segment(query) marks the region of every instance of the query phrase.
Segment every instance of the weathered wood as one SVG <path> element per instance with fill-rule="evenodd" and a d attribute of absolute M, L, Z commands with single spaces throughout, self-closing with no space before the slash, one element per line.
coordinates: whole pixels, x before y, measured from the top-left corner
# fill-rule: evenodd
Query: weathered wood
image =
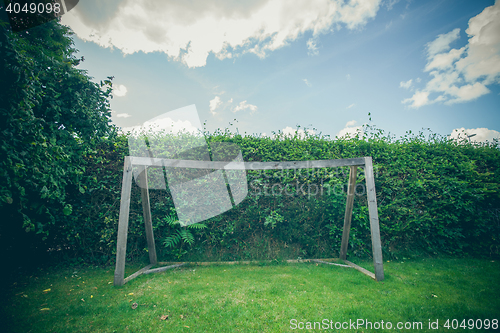
<path fill-rule="evenodd" d="M 347 202 L 344 223 L 344 229 L 341 250 L 341 257 L 351 266 L 380 281 L 384 279 L 380 235 L 372 161 L 371 157 L 332 160 L 275 162 L 234 162 L 179 160 L 125 156 L 122 186 L 117 245 L 116 265 L 114 279 L 114 285 L 121 285 L 141 274 L 147 274 L 165 270 L 170 268 L 161 267 L 150 271 L 150 265 L 124 279 L 127 238 L 132 178 L 132 165 L 158 167 L 171 167 L 201 169 L 250 170 L 270 170 L 335 167 L 350 166 L 350 172 Z M 365 166 L 365 174 L 368 200 L 375 271 L 375 275 L 346 260 L 347 248 L 352 214 L 357 166 Z M 141 189 L 141 193 L 150 260 L 151 264 L 157 263 L 156 253 L 153 234 L 148 190 L 147 186 Z M 249 264 L 258 263 L 264 261 L 239 261 L 235 262 L 220 262 L 176 263 L 172 268 L 187 264 L 202 265 L 225 264 Z M 287 260 L 287 262 L 307 262 L 314 261 L 324 263 L 325 258 L 320 261 L 316 259 L 305 259 L 303 260 Z M 144 179 L 138 180 L 147 184 L 147 174 L 143 171 Z M 263 262 L 273 262 L 269 260 Z M 346 265 L 334 264 L 340 266 Z M 162 262 L 158 264 L 166 264 Z"/>
<path fill-rule="evenodd" d="M 342 238 L 340 256 L 341 261 L 346 259 L 350 231 L 352 218 L 353 207 L 355 186 L 356 186 L 357 166 L 351 166 L 350 169 L 348 188 L 347 195 L 344 223 Z"/>
<path fill-rule="evenodd" d="M 312 168 L 340 167 L 345 166 L 351 166 L 355 165 L 359 166 L 363 166 L 365 162 L 364 158 L 353 158 L 347 159 L 325 160 L 301 161 L 267 162 L 240 162 L 212 161 L 188 160 L 167 159 L 143 157 L 130 157 L 132 165 L 154 166 L 161 167 L 159 166 L 182 168 L 204 169 L 249 170 L 297 169 Z"/>
<path fill-rule="evenodd" d="M 153 265 L 154 264 L 150 264 L 148 265 L 136 272 L 124 279 L 123 285 L 124 284 L 133 279 L 143 274 L 150 269 Z"/>
<path fill-rule="evenodd" d="M 153 232 L 150 205 L 148 186 L 147 171 L 147 167 L 144 167 L 144 171 L 140 172 L 139 177 L 139 183 L 144 184 L 141 188 L 141 195 L 144 221 L 145 225 L 146 235 L 148 247 L 148 251 L 150 262 L 153 265 L 157 263 L 157 256 L 156 252 L 154 236 Z"/>
<path fill-rule="evenodd" d="M 335 263 L 332 263 L 316 259 L 311 260 L 314 262 L 325 264 L 333 265 L 343 267 L 347 267 L 352 268 L 352 266 L 348 265 L 339 264 Z"/>
<path fill-rule="evenodd" d="M 349 261 L 345 260 L 344 260 L 348 265 L 354 268 L 359 271 L 375 280 L 377 280 L 374 273 L 371 272 Z"/>
<path fill-rule="evenodd" d="M 123 173 L 120 209 L 117 242 L 116 265 L 114 276 L 114 285 L 124 285 L 124 277 L 126 253 L 129 215 L 131 187 L 132 181 L 132 165 L 130 162 L 130 157 L 125 157 Z"/>
<path fill-rule="evenodd" d="M 376 280 L 380 281 L 384 279 L 383 261 L 381 243 L 379 222 L 375 188 L 373 166 L 372 161 L 372 157 L 365 157 L 365 175 L 368 203 L 370 224 L 372 244 L 372 250 Z"/>
<path fill-rule="evenodd" d="M 163 267 L 156 268 L 154 269 L 150 269 L 142 273 L 143 274 L 149 274 L 154 273 L 161 272 L 178 267 L 180 267 L 185 265 L 188 263 L 179 263 L 181 264 L 177 264 Z"/>

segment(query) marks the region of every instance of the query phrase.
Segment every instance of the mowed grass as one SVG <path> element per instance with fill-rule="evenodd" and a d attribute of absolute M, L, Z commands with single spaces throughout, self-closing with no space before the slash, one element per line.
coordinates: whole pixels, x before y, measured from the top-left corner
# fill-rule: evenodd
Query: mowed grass
<path fill-rule="evenodd" d="M 352 332 L 386 331 L 381 329 L 371 330 L 364 326 L 336 330 L 334 325 L 360 319 L 374 323 L 390 322 L 393 326 L 392 332 L 456 332 L 443 327 L 447 319 L 490 319 L 500 319 L 500 262 L 491 260 L 460 259 L 422 259 L 413 261 L 384 262 L 386 280 L 378 283 L 354 269 L 312 263 L 269 265 L 237 265 L 185 267 L 160 273 L 141 276 L 121 287 L 112 286 L 114 268 L 76 268 L 41 271 L 34 276 L 22 278 L 11 286 L 7 299 L 2 305 L 8 329 L 13 332 L 271 332 L 307 331 L 307 321 L 316 332 L 327 326 L 331 331 Z M 394 326 L 398 323 L 422 323 L 422 329 L 398 329 Z M 439 330 L 429 329 L 429 321 L 439 323 Z M 372 270 L 371 262 L 357 262 L 363 267 Z M 141 267 L 127 267 L 127 275 Z M 476 331 L 459 329 L 468 332 Z"/>

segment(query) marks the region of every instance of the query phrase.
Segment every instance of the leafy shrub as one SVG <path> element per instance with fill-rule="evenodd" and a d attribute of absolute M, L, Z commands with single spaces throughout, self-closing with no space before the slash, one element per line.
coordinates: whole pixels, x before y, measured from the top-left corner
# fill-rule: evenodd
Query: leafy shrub
<path fill-rule="evenodd" d="M 84 157 L 91 150 L 104 138 L 112 138 L 117 131 L 110 123 L 109 101 L 111 90 L 111 77 L 100 84 L 93 83 L 85 72 L 75 68 L 82 60 L 75 57 L 69 28 L 52 21 L 25 31 L 14 33 L 6 28 L 7 24 L 0 19 L 0 113 L 0 212 L 2 219 L 0 226 L 0 250 L 5 257 L 13 262 L 24 259 L 14 257 L 28 249 L 32 253 L 45 253 L 47 249 L 57 250 L 67 235 L 56 231 L 74 212 L 71 192 L 84 192 L 81 182 L 86 167 Z"/>
<path fill-rule="evenodd" d="M 222 132 L 207 135 L 207 142 L 233 142 L 239 144 L 245 161 L 271 161 L 328 159 L 373 156 L 382 241 L 385 256 L 432 254 L 498 256 L 499 223 L 494 211 L 500 206 L 499 187 L 500 152 L 496 146 L 451 141 L 435 135 L 409 134 L 397 140 L 383 135 L 382 131 L 373 129 L 368 137 L 332 140 L 315 135 L 287 137 L 279 134 L 275 139 L 245 136 Z M 311 170 L 247 171 L 249 190 L 247 198 L 236 207 L 203 223 L 206 228 L 180 229 L 175 222 L 175 210 L 168 190 L 150 190 L 154 232 L 160 258 L 175 260 L 226 260 L 313 257 L 318 256 L 329 257 L 338 256 L 342 233 L 349 168 Z M 106 262 L 113 259 L 115 251 L 123 159 L 127 154 L 127 137 L 121 136 L 114 142 L 109 142 L 86 158 L 89 164 L 85 173 L 85 194 L 75 190 L 71 203 L 74 212 L 68 216 L 68 225 L 60 230 L 60 236 L 77 256 L 87 261 Z M 363 257 L 371 255 L 371 242 L 363 170 L 359 168 L 348 254 Z M 137 259 L 146 254 L 146 243 L 139 189 L 134 184 L 132 193 L 128 247 L 129 259 Z"/>

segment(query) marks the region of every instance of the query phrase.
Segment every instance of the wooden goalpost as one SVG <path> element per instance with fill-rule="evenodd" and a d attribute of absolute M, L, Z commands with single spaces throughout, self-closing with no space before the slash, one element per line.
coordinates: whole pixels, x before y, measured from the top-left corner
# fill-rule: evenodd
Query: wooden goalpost
<path fill-rule="evenodd" d="M 278 162 L 239 162 L 228 164 L 228 162 L 166 159 L 126 156 L 124 163 L 121 197 L 119 220 L 117 240 L 116 265 L 114 276 L 114 285 L 119 286 L 142 274 L 154 273 L 181 266 L 184 263 L 151 269 L 154 265 L 158 264 L 152 225 L 146 168 L 151 167 L 167 167 L 196 169 L 243 170 L 267 170 L 323 168 L 349 166 L 350 169 L 344 223 L 340 254 L 340 259 L 350 266 L 378 281 L 384 280 L 384 275 L 380 233 L 375 187 L 372 157 L 328 160 Z M 364 167 L 371 233 L 374 273 L 346 260 L 350 228 L 351 224 L 357 171 L 357 167 Z M 139 181 L 146 186 L 140 188 L 150 264 L 125 279 L 125 267 L 129 213 L 133 173 L 132 166 L 144 167 L 144 172 L 139 173 Z M 315 259 L 312 261 L 328 264 L 328 262 Z"/>

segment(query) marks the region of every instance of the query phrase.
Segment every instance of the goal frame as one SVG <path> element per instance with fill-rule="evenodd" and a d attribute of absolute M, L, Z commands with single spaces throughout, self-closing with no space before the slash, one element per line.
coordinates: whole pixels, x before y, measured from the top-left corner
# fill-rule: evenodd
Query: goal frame
<path fill-rule="evenodd" d="M 377 281 L 384 280 L 384 274 L 379 223 L 372 158 L 371 156 L 356 158 L 325 160 L 275 162 L 237 162 L 228 164 L 228 162 L 212 161 L 183 160 L 126 156 L 124 162 L 120 208 L 117 241 L 116 264 L 114 276 L 114 286 L 120 286 L 140 275 L 159 272 L 184 265 L 183 263 L 151 269 L 154 265 L 160 264 L 157 259 L 152 223 L 147 176 L 147 167 L 167 167 L 201 169 L 238 170 L 268 170 L 324 168 L 341 167 L 349 166 L 350 168 L 343 231 L 339 259 Z M 365 171 L 366 192 L 368 204 L 374 269 L 373 273 L 347 260 L 347 251 L 352 218 L 355 187 L 358 167 L 363 167 Z M 144 166 L 144 172 L 139 173 L 139 181 L 145 186 L 141 186 L 141 197 L 150 264 L 131 275 L 125 278 L 125 267 L 130 205 L 133 174 L 133 166 Z M 313 261 L 324 263 L 326 262 L 314 259 Z"/>

